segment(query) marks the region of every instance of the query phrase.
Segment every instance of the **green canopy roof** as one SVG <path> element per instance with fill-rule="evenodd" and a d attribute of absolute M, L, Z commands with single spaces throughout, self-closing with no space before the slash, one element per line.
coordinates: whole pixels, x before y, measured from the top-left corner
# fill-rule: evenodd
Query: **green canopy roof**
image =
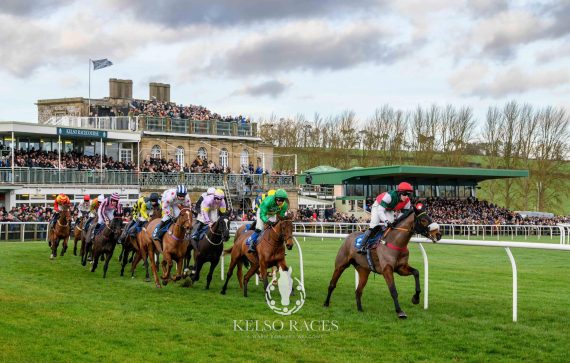
<path fill-rule="evenodd" d="M 399 165 L 395 166 L 376 167 L 344 170 L 339 170 L 316 172 L 311 171 L 313 184 L 327 184 L 331 185 L 352 184 L 373 184 L 392 179 L 397 183 L 403 179 L 411 181 L 436 180 L 443 182 L 446 180 L 461 180 L 478 182 L 489 179 L 528 177 L 529 171 L 525 170 L 490 169 L 478 168 L 438 167 L 426 166 Z"/>

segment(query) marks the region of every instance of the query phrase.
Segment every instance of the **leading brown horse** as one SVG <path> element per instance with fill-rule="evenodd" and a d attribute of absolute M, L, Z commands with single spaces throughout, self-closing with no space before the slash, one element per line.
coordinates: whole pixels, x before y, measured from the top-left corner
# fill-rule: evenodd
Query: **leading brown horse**
<path fill-rule="evenodd" d="M 284 271 L 288 270 L 285 259 L 285 243 L 288 250 L 292 249 L 294 243 L 293 236 L 293 224 L 291 219 L 287 217 L 282 218 L 278 216 L 277 222 L 274 226 L 266 228 L 260 235 L 256 248 L 257 254 L 248 253 L 248 248 L 246 241 L 254 231 L 249 231 L 237 234 L 232 248 L 227 251 L 231 253 L 231 260 L 224 285 L 221 294 L 225 294 L 229 280 L 233 273 L 233 269 L 238 265 L 238 280 L 239 280 L 241 268 L 246 260 L 251 265 L 244 278 L 243 285 L 243 292 L 245 297 L 247 297 L 247 287 L 250 278 L 259 270 L 260 276 L 264 283 L 265 290 L 268 284 L 268 278 L 267 269 L 274 266 L 278 266 Z"/>
<path fill-rule="evenodd" d="M 63 245 L 61 253 L 63 257 L 68 247 L 68 240 L 70 236 L 70 232 L 71 228 L 70 226 L 71 218 L 70 205 L 64 205 L 61 212 L 60 212 L 58 220 L 57 220 L 54 228 L 50 229 L 49 233 L 49 237 L 50 245 L 52 252 L 50 258 L 51 259 L 57 258 L 57 249 L 61 240 L 63 240 Z"/>
<path fill-rule="evenodd" d="M 414 208 L 405 213 L 394 223 L 394 227 L 388 229 L 381 238 L 382 242 L 373 247 L 369 252 L 373 264 L 368 263 L 366 255 L 358 254 L 355 245 L 355 241 L 362 232 L 354 232 L 347 236 L 340 248 L 336 258 L 335 269 L 329 285 L 327 298 L 323 306 L 328 307 L 332 293 L 336 286 L 338 280 L 344 271 L 349 265 L 353 265 L 357 271 L 359 276 L 358 286 L 355 293 L 358 312 L 362 311 L 361 298 L 363 289 L 366 285 L 370 272 L 372 271 L 383 275 L 392 297 L 398 317 L 404 319 L 408 317 L 401 308 L 398 299 L 398 295 L 393 274 L 395 272 L 402 276 L 414 275 L 416 291 L 412 299 L 412 304 L 418 304 L 420 300 L 420 291 L 419 271 L 408 264 L 409 252 L 407 246 L 413 234 L 418 233 L 423 235 L 435 242 L 442 238 L 438 225 L 432 221 L 425 211 L 418 209 Z"/>
<path fill-rule="evenodd" d="M 138 236 L 139 251 L 145 250 L 150 260 L 156 288 L 162 287 L 159 282 L 156 265 L 155 254 L 158 261 L 158 254 L 163 254 L 162 268 L 163 272 L 161 277 L 163 285 L 167 285 L 170 279 L 177 281 L 183 278 L 182 269 L 183 262 L 189 243 L 186 234 L 192 227 L 192 212 L 190 208 L 183 208 L 178 216 L 162 238 L 162 245 L 157 243 L 152 240 L 152 234 L 160 220 L 157 219 L 149 223 Z M 177 272 L 174 278 L 171 277 L 171 271 L 173 264 L 173 260 L 177 262 Z"/>

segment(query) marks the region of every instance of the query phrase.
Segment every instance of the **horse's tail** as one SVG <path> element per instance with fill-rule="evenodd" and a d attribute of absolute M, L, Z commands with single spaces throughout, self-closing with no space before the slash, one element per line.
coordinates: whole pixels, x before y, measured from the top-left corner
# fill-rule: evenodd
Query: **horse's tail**
<path fill-rule="evenodd" d="M 224 254 L 231 254 L 234 246 L 235 246 L 235 244 L 233 245 L 229 248 L 224 250 L 223 251 Z"/>

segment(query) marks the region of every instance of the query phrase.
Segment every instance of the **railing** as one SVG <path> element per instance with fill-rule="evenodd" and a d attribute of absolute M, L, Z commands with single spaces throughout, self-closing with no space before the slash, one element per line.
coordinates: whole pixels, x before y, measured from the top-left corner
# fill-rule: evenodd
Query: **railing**
<path fill-rule="evenodd" d="M 0 241 L 28 241 L 47 240 L 48 222 L 0 222 Z"/>
<path fill-rule="evenodd" d="M 124 185 L 148 187 L 173 186 L 179 184 L 184 184 L 191 187 L 200 187 L 223 186 L 224 180 L 228 181 L 229 189 L 235 190 L 238 185 L 256 185 L 265 189 L 276 188 L 294 188 L 293 176 L 277 176 L 253 174 L 226 174 L 204 173 L 154 173 L 107 170 L 100 171 L 94 170 L 79 170 L 44 168 L 22 168 L 0 168 L 0 184 L 46 185 L 50 184 L 97 185 Z"/>
<path fill-rule="evenodd" d="M 146 131 L 176 133 L 180 134 L 215 135 L 222 136 L 257 137 L 256 124 L 247 123 L 243 123 L 235 121 L 205 120 L 195 120 L 165 117 L 165 118 L 145 116 L 138 116 L 136 122 L 138 126 L 138 130 Z"/>
<path fill-rule="evenodd" d="M 225 136 L 252 137 L 257 137 L 257 129 L 256 124 L 233 121 L 207 120 L 192 120 L 179 118 L 161 117 L 143 116 L 88 117 L 70 116 L 53 116 L 45 123 L 50 125 L 77 128 L 109 130 L 124 131 L 142 131 L 163 132 L 185 134 L 214 135 Z"/>
<path fill-rule="evenodd" d="M 46 123 L 50 125 L 77 128 L 125 131 L 138 131 L 138 121 L 137 117 L 122 116 L 104 117 L 90 117 L 68 116 L 53 116 Z"/>

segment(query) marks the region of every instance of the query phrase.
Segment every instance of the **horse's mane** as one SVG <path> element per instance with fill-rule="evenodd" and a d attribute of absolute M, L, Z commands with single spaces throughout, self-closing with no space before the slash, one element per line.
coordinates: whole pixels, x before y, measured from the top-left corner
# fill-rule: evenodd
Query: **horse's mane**
<path fill-rule="evenodd" d="M 414 213 L 414 209 L 412 208 L 405 212 L 399 217 L 394 221 L 393 225 L 395 226 L 402 222 L 404 220 L 408 217 L 413 213 Z"/>

